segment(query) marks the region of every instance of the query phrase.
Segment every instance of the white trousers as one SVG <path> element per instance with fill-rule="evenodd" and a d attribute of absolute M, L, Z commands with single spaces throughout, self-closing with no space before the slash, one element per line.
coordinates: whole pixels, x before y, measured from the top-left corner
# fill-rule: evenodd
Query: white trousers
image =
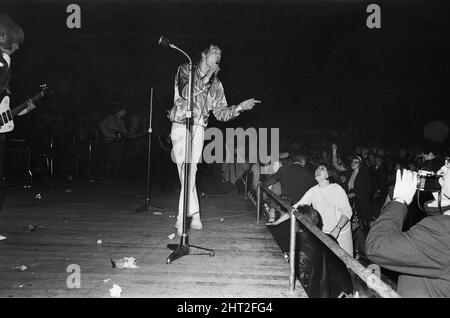
<path fill-rule="evenodd" d="M 200 211 L 199 206 L 199 202 L 196 187 L 196 177 L 197 167 L 202 155 L 204 140 L 204 128 L 199 125 L 192 125 L 191 130 L 193 134 L 190 134 L 191 144 L 191 162 L 188 192 L 189 194 L 187 216 L 191 216 Z M 182 220 L 183 214 L 184 188 L 184 170 L 186 143 L 186 125 L 173 122 L 171 130 L 171 138 L 173 147 L 172 152 L 172 159 L 176 162 L 178 170 L 179 178 L 181 185 L 179 200 L 178 216 L 178 220 Z"/>

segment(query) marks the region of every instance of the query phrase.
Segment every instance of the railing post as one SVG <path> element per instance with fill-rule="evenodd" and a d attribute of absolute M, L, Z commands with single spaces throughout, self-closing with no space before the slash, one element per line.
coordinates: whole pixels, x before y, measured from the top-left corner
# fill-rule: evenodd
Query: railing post
<path fill-rule="evenodd" d="M 295 290 L 295 258 L 296 236 L 296 217 L 294 213 L 295 209 L 290 212 L 290 252 L 289 256 L 290 270 L 289 285 L 290 291 L 292 294 Z"/>
<path fill-rule="evenodd" d="M 31 159 L 32 157 L 31 150 L 32 152 L 31 147 L 28 146 L 28 161 L 27 165 L 28 173 L 28 185 L 32 186 L 31 185 L 33 181 L 33 175 L 31 169 Z"/>
<path fill-rule="evenodd" d="M 88 178 L 91 179 L 92 177 L 91 164 L 92 166 L 92 138 L 89 139 L 88 154 Z"/>
<path fill-rule="evenodd" d="M 261 199 L 261 186 L 260 181 L 257 186 L 257 224 L 259 224 L 260 216 Z"/>
<path fill-rule="evenodd" d="M 244 186 L 244 198 L 247 198 L 248 188 L 248 170 L 243 177 L 242 180 L 243 178 Z"/>

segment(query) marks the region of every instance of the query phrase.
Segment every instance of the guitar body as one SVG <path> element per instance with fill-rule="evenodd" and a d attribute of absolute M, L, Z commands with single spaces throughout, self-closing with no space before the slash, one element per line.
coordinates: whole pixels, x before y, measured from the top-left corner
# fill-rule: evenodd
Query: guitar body
<path fill-rule="evenodd" d="M 6 133 L 12 131 L 14 128 L 14 123 L 12 114 L 10 108 L 10 100 L 9 96 L 5 96 L 2 100 L 0 104 L 0 133 Z"/>
<path fill-rule="evenodd" d="M 9 132 L 14 129 L 14 124 L 13 117 L 20 113 L 28 107 L 28 102 L 25 102 L 11 110 L 10 107 L 10 100 L 9 96 L 4 96 L 0 104 L 0 134 Z M 47 92 L 48 88 L 45 84 L 41 88 L 41 92 L 32 97 L 29 101 L 33 103 L 49 93 Z"/>

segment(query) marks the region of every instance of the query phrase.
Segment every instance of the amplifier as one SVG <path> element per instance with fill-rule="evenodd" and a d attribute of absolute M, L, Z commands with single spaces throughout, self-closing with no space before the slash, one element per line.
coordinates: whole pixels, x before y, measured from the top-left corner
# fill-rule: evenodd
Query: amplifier
<path fill-rule="evenodd" d="M 5 185 L 8 186 L 14 185 L 31 183 L 32 179 L 31 167 L 31 149 L 28 145 L 25 140 L 13 139 L 9 139 L 6 145 L 5 158 L 5 163 L 4 167 L 5 171 Z"/>

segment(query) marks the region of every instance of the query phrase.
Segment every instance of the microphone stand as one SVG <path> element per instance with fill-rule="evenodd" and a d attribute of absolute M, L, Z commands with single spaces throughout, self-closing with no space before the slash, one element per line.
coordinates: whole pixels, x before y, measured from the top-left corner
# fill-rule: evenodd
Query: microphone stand
<path fill-rule="evenodd" d="M 133 214 L 138 214 L 136 213 L 146 211 L 151 212 L 164 212 L 164 209 L 150 205 L 150 198 L 151 184 L 150 180 L 151 170 L 151 145 L 152 123 L 152 119 L 153 97 L 153 87 L 151 87 L 150 103 L 149 118 L 149 125 L 148 134 L 149 132 L 148 141 L 148 149 L 147 176 L 146 199 L 145 203 L 141 206 L 133 210 Z"/>
<path fill-rule="evenodd" d="M 183 51 L 174 45 L 170 43 L 169 47 L 179 51 L 187 57 L 189 61 L 189 70 L 188 93 L 188 102 L 186 114 L 186 122 L 185 155 L 185 159 L 183 172 L 184 176 L 184 185 L 183 208 L 183 214 L 182 235 L 179 244 L 168 244 L 167 248 L 173 251 L 166 259 L 166 263 L 169 264 L 178 259 L 186 255 L 208 255 L 212 257 L 216 254 L 213 250 L 189 244 L 189 238 L 186 230 L 187 212 L 189 204 L 189 189 L 191 161 L 191 150 L 192 146 L 190 137 L 192 116 L 192 103 L 193 87 L 192 83 L 193 71 L 193 66 L 191 58 Z M 191 248 L 194 248 L 206 251 L 208 253 L 201 253 L 191 254 Z"/>

